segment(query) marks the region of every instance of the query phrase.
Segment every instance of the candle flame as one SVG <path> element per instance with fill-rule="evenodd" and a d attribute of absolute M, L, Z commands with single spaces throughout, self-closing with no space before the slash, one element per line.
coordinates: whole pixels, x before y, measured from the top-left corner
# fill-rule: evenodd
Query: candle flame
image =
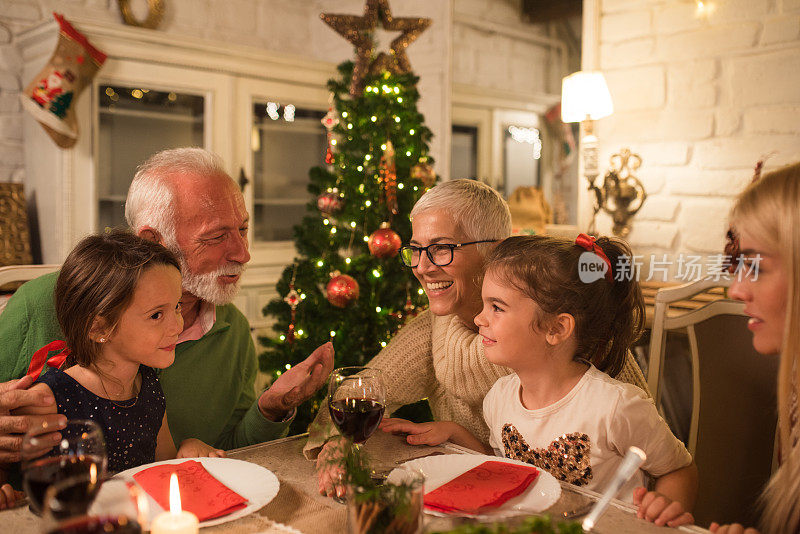
<path fill-rule="evenodd" d="M 97 483 L 97 467 L 95 463 L 91 463 L 93 464 L 90 464 L 90 484 L 94 485 L 95 484 Z"/>
<path fill-rule="evenodd" d="M 172 473 L 170 480 L 170 512 L 173 514 L 178 514 L 182 512 L 180 494 L 178 481 L 176 473 Z"/>

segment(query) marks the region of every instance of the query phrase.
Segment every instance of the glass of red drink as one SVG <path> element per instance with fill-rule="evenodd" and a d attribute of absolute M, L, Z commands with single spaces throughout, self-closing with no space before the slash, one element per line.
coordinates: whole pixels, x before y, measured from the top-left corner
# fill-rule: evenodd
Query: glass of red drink
<path fill-rule="evenodd" d="M 329 385 L 328 404 L 332 420 L 343 436 L 351 440 L 357 447 L 364 443 L 377 429 L 384 414 L 386 390 L 381 371 L 377 369 L 365 367 L 344 367 L 336 369 L 332 372 Z"/>
<path fill-rule="evenodd" d="M 41 514 L 45 491 L 52 485 L 67 478 L 84 476 L 84 489 L 73 488 L 74 507 L 82 500 L 85 513 L 105 475 L 106 465 L 106 456 L 105 443 L 101 429 L 93 420 L 70 420 L 64 429 L 60 430 L 61 438 L 54 446 L 50 436 L 54 430 L 44 425 L 33 428 L 27 432 L 23 439 L 22 454 L 23 487 L 27 495 L 31 510 L 37 514 Z"/>
<path fill-rule="evenodd" d="M 102 534 L 114 532 L 120 534 L 140 534 L 143 530 L 141 525 L 145 522 L 146 510 L 142 510 L 136 487 L 118 479 L 111 479 L 103 482 L 102 486 L 89 475 L 84 474 L 63 479 L 49 486 L 45 492 L 42 508 L 42 532 L 46 534 Z M 90 495 L 88 506 L 84 498 L 87 494 Z"/>

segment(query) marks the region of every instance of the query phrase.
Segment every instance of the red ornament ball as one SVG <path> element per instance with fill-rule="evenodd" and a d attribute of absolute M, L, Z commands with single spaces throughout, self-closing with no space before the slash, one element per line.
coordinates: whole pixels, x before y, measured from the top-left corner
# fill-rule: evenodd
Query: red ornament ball
<path fill-rule="evenodd" d="M 411 168 L 410 174 L 411 178 L 418 179 L 427 187 L 432 187 L 436 181 L 436 176 L 435 172 L 430 164 L 422 162 L 415 165 Z"/>
<path fill-rule="evenodd" d="M 359 286 L 356 280 L 350 276 L 341 274 L 333 276 L 327 285 L 326 292 L 326 298 L 332 305 L 340 308 L 344 308 L 358 299 L 359 295 Z"/>
<path fill-rule="evenodd" d="M 344 205 L 344 199 L 340 195 L 336 189 L 322 194 L 317 197 L 317 206 L 320 211 L 321 212 L 326 215 L 333 215 L 342 209 Z"/>
<path fill-rule="evenodd" d="M 389 258 L 397 256 L 402 244 L 401 238 L 397 233 L 387 226 L 383 226 L 371 234 L 368 241 L 368 247 L 372 255 L 379 258 Z"/>

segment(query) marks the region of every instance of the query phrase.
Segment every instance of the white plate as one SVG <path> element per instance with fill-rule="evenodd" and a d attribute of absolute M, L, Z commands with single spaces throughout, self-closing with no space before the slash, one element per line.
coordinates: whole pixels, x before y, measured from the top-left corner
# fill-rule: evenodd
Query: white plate
<path fill-rule="evenodd" d="M 561 488 L 559 482 L 549 473 L 539 468 L 539 475 L 534 483 L 525 492 L 507 501 L 502 505 L 479 515 L 475 515 L 457 512 L 445 513 L 425 509 L 426 513 L 438 516 L 449 516 L 456 515 L 466 517 L 475 517 L 491 519 L 517 515 L 543 512 L 557 502 L 561 494 Z M 421 471 L 425 477 L 425 493 L 433 490 L 486 461 L 497 461 L 528 466 L 532 465 L 517 460 L 485 455 L 461 454 L 431 456 L 409 461 L 402 465 L 415 468 Z M 387 480 L 393 483 L 393 477 L 401 476 L 397 470 L 393 470 Z"/>
<path fill-rule="evenodd" d="M 200 528 L 220 524 L 238 519 L 258 510 L 267 504 L 277 495 L 280 485 L 276 476 L 269 470 L 256 464 L 244 461 L 226 458 L 182 458 L 152 463 L 136 467 L 117 474 L 114 478 L 120 478 L 124 480 L 134 482 L 133 475 L 138 472 L 156 465 L 177 464 L 192 460 L 199 461 L 207 471 L 223 484 L 240 495 L 248 501 L 247 506 L 232 513 L 218 518 L 208 520 L 200 523 Z M 149 517 L 150 523 L 159 514 L 164 511 L 153 498 L 147 495 L 149 506 Z M 102 487 L 98 499 L 103 494 Z"/>

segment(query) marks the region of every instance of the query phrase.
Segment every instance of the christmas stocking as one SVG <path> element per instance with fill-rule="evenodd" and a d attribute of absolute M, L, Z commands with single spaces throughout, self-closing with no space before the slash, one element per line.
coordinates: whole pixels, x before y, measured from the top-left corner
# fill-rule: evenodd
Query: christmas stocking
<path fill-rule="evenodd" d="M 60 33 L 57 47 L 47 64 L 43 69 L 25 89 L 20 97 L 24 108 L 40 123 L 56 143 L 63 148 L 70 148 L 76 143 L 78 136 L 78 127 L 74 111 L 74 102 L 82 91 L 91 81 L 106 59 L 106 55 L 98 50 L 61 15 L 53 13 L 60 26 Z"/>

